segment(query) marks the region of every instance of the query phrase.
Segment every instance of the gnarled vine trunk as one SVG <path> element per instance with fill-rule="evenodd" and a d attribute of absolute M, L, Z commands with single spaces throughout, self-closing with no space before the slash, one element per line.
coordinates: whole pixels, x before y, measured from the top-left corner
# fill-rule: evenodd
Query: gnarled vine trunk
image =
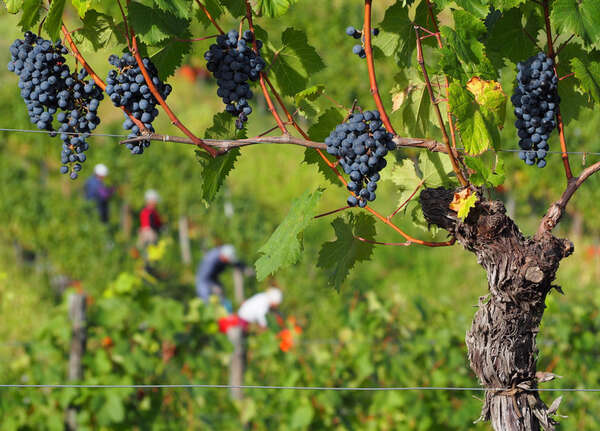
<path fill-rule="evenodd" d="M 549 408 L 542 402 L 537 391 L 527 391 L 537 387 L 536 370 L 537 350 L 535 341 L 545 306 L 545 298 L 553 287 L 552 283 L 561 260 L 572 253 L 574 247 L 570 241 L 556 238 L 549 233 L 533 238 L 524 237 L 516 225 L 507 215 L 503 204 L 498 201 L 488 201 L 481 198 L 463 222 L 449 207 L 455 191 L 438 188 L 425 190 L 419 195 L 425 217 L 429 222 L 449 231 L 463 247 L 477 256 L 478 262 L 487 272 L 489 295 L 480 299 L 479 308 L 474 317 L 472 325 L 466 336 L 470 365 L 482 384 L 487 389 L 481 419 L 490 420 L 496 431 L 553 430 L 556 424 L 552 417 L 559 403 L 555 403 Z"/>

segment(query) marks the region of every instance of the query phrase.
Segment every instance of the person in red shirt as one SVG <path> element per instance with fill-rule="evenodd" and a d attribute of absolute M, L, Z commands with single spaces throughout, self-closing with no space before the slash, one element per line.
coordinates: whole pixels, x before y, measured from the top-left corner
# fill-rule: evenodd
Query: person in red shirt
<path fill-rule="evenodd" d="M 158 234 L 163 225 L 159 214 L 156 207 L 160 199 L 160 197 L 155 190 L 148 190 L 145 194 L 146 206 L 140 211 L 140 227 L 138 235 L 138 246 L 141 250 L 145 250 L 148 245 L 156 243 L 158 239 Z"/>

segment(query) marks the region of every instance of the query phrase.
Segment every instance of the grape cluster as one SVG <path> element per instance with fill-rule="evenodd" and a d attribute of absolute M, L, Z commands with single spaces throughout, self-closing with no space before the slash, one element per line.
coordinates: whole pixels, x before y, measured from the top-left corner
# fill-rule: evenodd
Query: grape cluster
<path fill-rule="evenodd" d="M 352 26 L 346 27 L 346 34 L 356 39 L 362 39 L 362 32 L 358 30 Z M 361 58 L 366 58 L 366 53 L 362 44 L 357 44 L 353 46 L 353 53 L 357 55 Z M 374 36 L 376 36 L 380 33 L 378 28 L 371 29 L 371 31 Z"/>
<path fill-rule="evenodd" d="M 251 45 L 254 40 L 254 35 L 252 31 L 246 29 L 241 36 L 236 30 L 231 30 L 225 35 L 219 35 L 216 40 L 216 44 L 212 44 L 207 52 L 203 55 L 207 63 L 207 69 L 212 72 L 217 81 L 218 88 L 217 93 L 226 105 L 226 111 L 236 118 L 236 128 L 242 129 L 252 110 L 248 102 L 252 98 L 253 94 L 247 81 L 257 81 L 266 64 L 260 55 L 253 51 Z M 256 40 L 257 51 L 262 47 L 262 41 Z"/>
<path fill-rule="evenodd" d="M 77 178 L 77 173 L 82 169 L 81 165 L 86 159 L 84 152 L 88 150 L 89 146 L 86 139 L 89 135 L 100 123 L 100 119 L 97 115 L 99 104 L 104 96 L 100 87 L 91 79 L 85 79 L 88 75 L 86 69 L 81 69 L 78 73 L 74 73 L 67 77 L 64 82 L 67 87 L 58 93 L 58 106 L 63 110 L 56 115 L 56 120 L 61 124 L 58 130 L 63 143 L 61 157 L 61 173 L 66 174 L 70 172 L 71 179 Z"/>
<path fill-rule="evenodd" d="M 548 138 L 556 126 L 555 114 L 560 100 L 557 91 L 558 79 L 554 71 L 554 61 L 543 53 L 539 53 L 524 62 L 518 64 L 517 82 L 518 84 L 511 99 L 517 119 L 515 125 L 518 131 L 520 152 L 519 157 L 529 165 L 536 165 L 541 168 L 546 167 L 546 157 L 548 149 Z"/>
<path fill-rule="evenodd" d="M 126 53 L 120 58 L 115 55 L 109 56 L 109 63 L 116 68 L 109 71 L 106 81 L 107 85 L 105 91 L 115 106 L 126 108 L 132 115 L 142 123 L 148 131 L 155 132 L 151 122 L 159 115 L 156 106 L 158 102 L 150 90 L 141 71 L 133 55 Z M 142 62 L 159 94 L 166 99 L 173 89 L 169 84 L 165 84 L 159 79 L 157 69 L 148 58 L 144 58 Z M 130 130 L 129 138 L 139 137 L 141 133 L 140 128 L 125 114 L 125 120 L 123 126 L 126 130 Z M 150 144 L 150 140 L 146 140 L 127 144 L 127 148 L 134 154 L 141 154 Z"/>
<path fill-rule="evenodd" d="M 347 199 L 348 205 L 353 207 L 357 205 L 361 207 L 366 206 L 367 202 L 375 200 L 376 196 L 375 192 L 380 176 L 379 172 L 387 165 L 385 158 L 389 150 L 395 149 L 395 144 L 392 139 L 392 135 L 384 129 L 378 110 L 352 114 L 347 121 L 337 126 L 325 140 L 327 147 L 327 152 L 339 158 L 339 164 L 350 178 L 346 188 L 354 194 Z"/>
<path fill-rule="evenodd" d="M 57 136 L 53 126 L 54 116 L 60 125 L 58 131 L 63 142 L 60 171 L 65 174 L 70 173 L 71 178 L 75 179 L 82 168 L 81 163 L 87 159 L 84 153 L 89 147 L 85 140 L 100 121 L 96 114 L 99 103 L 103 96 L 102 91 L 92 80 L 84 81 L 87 74 L 85 70 L 71 73 L 64 56 L 68 51 L 59 41 L 53 43 L 27 31 L 23 40 L 17 39 L 10 47 L 11 59 L 7 68 L 19 76 L 19 87 L 27 107 L 31 122 L 40 129 L 54 132 L 50 136 Z"/>

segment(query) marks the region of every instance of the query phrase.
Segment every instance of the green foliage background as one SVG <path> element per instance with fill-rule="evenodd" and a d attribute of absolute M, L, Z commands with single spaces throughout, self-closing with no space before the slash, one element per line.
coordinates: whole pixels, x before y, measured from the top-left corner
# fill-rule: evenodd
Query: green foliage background
<path fill-rule="evenodd" d="M 118 384 L 226 383 L 230 343 L 217 331 L 216 320 L 223 311 L 213 304 L 205 306 L 194 299 L 194 268 L 205 250 L 220 242 L 233 242 L 248 263 L 263 259 L 267 240 L 285 218 L 294 200 L 315 192 L 320 194 L 311 210 L 317 213 L 340 207 L 346 192 L 321 175 L 310 154 L 297 147 L 256 146 L 242 149 L 233 169 L 209 206 L 204 200 L 214 194 L 192 149 L 182 145 L 154 143 L 142 157 L 133 157 L 112 138 L 92 138 L 85 175 L 97 161 L 111 168 L 110 182 L 118 186 L 108 227 L 101 224 L 82 196 L 82 181 L 73 182 L 58 174 L 60 144 L 41 134 L 5 133 L 0 141 L 0 381 L 4 383 L 65 383 L 70 335 L 66 301 L 73 288 L 64 289 L 61 277 L 77 280 L 90 296 L 90 330 L 83 383 Z M 359 225 L 380 241 L 399 241 L 392 230 L 353 213 L 353 217 L 329 216 L 301 231 L 282 232 L 293 241 L 291 255 L 276 273 L 276 281 L 285 290 L 284 313 L 296 316 L 304 331 L 290 353 L 279 352 L 274 330 L 250 337 L 246 384 L 318 386 L 478 386 L 468 367 L 463 339 L 479 297 L 486 293 L 485 275 L 470 255 L 457 248 L 379 247 L 355 252 L 355 268 L 345 279 L 327 258 L 348 244 L 351 230 Z M 240 429 L 246 424 L 255 430 L 337 429 L 484 430 L 486 426 L 473 424 L 481 404 L 467 392 L 316 392 L 248 390 L 242 402 L 231 402 L 225 390 L 190 389 L 130 390 L 5 390 L 0 397 L 1 429 L 63 429 L 64 409 L 70 402 L 80 407 L 78 420 L 82 429 Z M 352 41 L 343 32 L 347 25 L 361 26 L 362 3 L 335 0 L 320 8 L 301 1 L 280 18 L 267 18 L 285 12 L 290 1 L 258 1 L 266 17 L 258 19 L 268 61 L 284 42 L 290 46 L 280 68 L 297 66 L 305 32 L 313 61 L 292 81 L 273 80 L 280 90 L 301 106 L 302 120 L 313 139 L 323 139 L 344 113 L 329 98 L 348 107 L 356 98 L 363 107 L 372 108 L 365 63 L 351 54 Z M 558 280 L 567 296 L 551 295 L 540 337 L 540 366 L 565 377 L 545 387 L 597 387 L 600 383 L 597 348 L 600 298 L 594 289 L 600 277 L 600 256 L 587 251 L 598 242 L 598 178 L 592 178 L 573 202 L 571 215 L 584 220 L 581 228 L 568 217 L 556 232 L 575 239 L 577 254 L 563 263 Z M 507 95 L 512 87 L 514 64 L 536 51 L 525 43 L 507 46 L 510 25 L 521 12 L 535 28 L 541 17 L 534 6 L 504 1 L 504 14 L 490 30 L 477 20 L 487 14 L 487 2 L 456 2 L 459 27 L 442 30 L 449 40 L 469 39 L 472 45 L 463 51 L 425 49 L 433 68 L 438 66 L 463 85 L 472 72 L 501 82 Z M 409 18 L 402 1 L 375 3 L 373 20 L 383 29 L 376 43 L 377 71 L 385 107 L 392 108 L 392 95 L 420 81 L 413 50 L 414 36 L 400 25 Z M 563 186 L 559 156 L 551 156 L 546 170 L 526 169 L 513 153 L 498 153 L 507 174 L 503 192 L 493 192 L 513 206 L 514 215 L 525 233 L 533 233 L 541 215 Z M 136 238 L 119 227 L 120 208 L 141 209 L 144 189 L 152 187 L 162 194 L 161 210 L 169 224 L 158 266 L 160 278 L 149 277 L 131 251 Z M 168 103 L 200 137 L 219 132 L 212 115 L 223 110 L 212 79 L 190 83 L 177 73 L 168 79 L 176 88 Z M 567 83 L 567 138 L 572 151 L 600 151 L 595 140 L 600 118 L 586 107 L 588 98 Z M 211 41 L 177 45 L 169 38 L 180 29 L 142 33 L 158 64 L 177 67 L 180 60 L 198 66 Z M 401 133 L 440 138 L 422 91 L 391 116 Z M 596 394 L 568 393 L 562 407 L 564 429 L 591 430 L 600 426 Z M 1 69 L 0 127 L 31 128 L 12 73 Z M 108 70 L 106 59 L 121 36 L 106 30 L 95 34 L 109 46 L 95 46 L 81 35 L 81 49 L 102 77 Z M 194 265 L 184 266 L 178 254 L 177 220 L 182 215 L 190 218 Z M 386 215 L 407 192 L 393 180 L 382 182 L 375 207 Z M 20 17 L 1 12 L 0 58 L 8 62 L 8 47 L 17 35 Z M 417 237 L 445 238 L 417 225 L 419 209 L 413 206 L 398 215 L 398 224 Z M 100 132 L 121 134 L 122 115 L 106 102 L 102 104 Z M 251 137 L 273 126 L 260 96 L 246 134 Z M 497 134 L 500 147 L 516 148 L 513 118 L 508 108 L 507 126 Z M 187 1 L 160 1 L 159 12 L 185 19 Z M 474 70 L 459 66 L 474 53 L 480 53 L 484 43 L 490 57 Z M 194 38 L 212 33 L 199 13 L 188 28 Z M 576 43 L 564 50 L 570 64 L 589 55 Z M 114 5 L 105 9 L 96 2 L 76 1 L 80 12 L 93 5 L 119 21 Z M 149 2 L 138 2 L 132 25 L 143 26 Z M 66 1 L 65 20 L 71 29 L 80 26 L 76 11 Z M 398 156 L 397 170 L 409 165 L 420 153 L 407 151 Z M 154 127 L 163 133 L 176 134 L 163 112 Z M 578 31 L 578 19 L 566 19 L 556 18 L 565 31 Z M 272 280 L 249 281 L 248 294 L 268 286 Z M 330 98 L 295 94 L 312 85 Z M 225 8 L 220 21 L 226 29 L 238 25 Z M 165 359 L 162 346 L 176 346 L 173 358 Z M 447 184 L 447 178 L 426 176 L 432 185 Z M 587 44 L 598 38 L 583 27 Z M 495 155 L 487 154 L 480 159 L 491 166 Z M 555 2 L 571 13 L 568 0 Z M 235 209 L 232 218 L 224 214 L 229 204 Z M 424 19 L 423 9 L 416 8 L 416 17 Z M 226 3 L 236 15 L 236 1 Z M 320 260 L 321 243 L 327 255 Z"/>

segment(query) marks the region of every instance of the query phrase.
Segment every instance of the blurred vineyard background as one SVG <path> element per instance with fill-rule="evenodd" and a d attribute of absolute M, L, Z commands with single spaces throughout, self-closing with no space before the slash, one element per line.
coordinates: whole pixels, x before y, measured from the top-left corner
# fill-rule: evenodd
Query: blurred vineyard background
<path fill-rule="evenodd" d="M 321 211 L 336 209 L 346 199 L 343 189 L 328 185 L 315 166 L 304 163 L 304 148 L 268 146 L 246 147 L 215 201 L 207 206 L 196 192 L 203 173 L 192 148 L 185 145 L 154 143 L 143 156 L 133 156 L 118 144 L 118 138 L 93 137 L 81 180 L 73 181 L 59 174 L 60 142 L 43 134 L 0 132 L 0 383 L 65 384 L 71 329 L 67 309 L 68 294 L 80 290 L 88 295 L 88 349 L 84 357 L 84 384 L 226 384 L 231 345 L 215 323 L 224 310 L 214 304 L 204 305 L 194 298 L 194 270 L 204 251 L 224 241 L 235 245 L 245 262 L 255 262 L 258 250 L 288 211 L 291 200 L 306 191 L 326 186 Z M 250 336 L 246 385 L 348 386 L 478 386 L 468 367 L 464 337 L 480 296 L 486 295 L 486 276 L 471 256 L 458 248 L 376 247 L 372 260 L 358 265 L 339 292 L 327 287 L 327 276 L 316 265 L 319 240 L 333 238 L 332 216 L 321 219 L 306 231 L 303 260 L 275 276 L 284 293 L 283 312 L 296 318 L 303 331 L 289 352 L 281 352 L 274 330 Z M 285 430 L 450 430 L 487 429 L 475 423 L 482 403 L 469 392 L 331 392 L 246 390 L 244 400 L 232 402 L 226 389 L 0 389 L 0 430 L 63 430 L 64 410 L 69 403 L 79 406 L 78 420 L 82 430 L 143 429 Z M 570 214 L 556 234 L 572 238 L 577 252 L 563 263 L 557 282 L 567 295 L 551 294 L 539 339 L 539 368 L 565 377 L 544 387 L 599 387 L 600 225 L 600 177 L 591 179 L 574 201 Z M 344 28 L 362 23 L 362 5 L 335 0 L 325 8 L 305 8 L 302 1 L 283 19 L 259 22 L 274 40 L 288 26 L 304 28 L 328 67 L 309 80 L 325 85 L 327 97 L 317 107 L 323 111 L 334 102 L 350 107 L 355 97 L 364 108 L 371 108 L 365 63 L 353 56 Z M 508 174 L 503 189 L 492 192 L 502 198 L 526 234 L 531 234 L 545 209 L 563 187 L 558 155 L 549 155 L 549 166 L 543 170 L 525 168 L 514 153 L 499 153 Z M 175 89 L 169 101 L 182 120 L 201 136 L 211 125 L 214 113 L 223 110 L 213 80 L 206 77 L 201 56 L 211 42 L 197 42 L 185 65 L 169 80 Z M 169 229 L 153 252 L 158 276 L 148 275 L 135 251 L 137 215 L 147 188 L 157 189 L 163 198 L 159 208 L 166 217 Z M 111 203 L 110 223 L 104 226 L 82 196 L 83 182 L 97 162 L 110 167 L 109 181 L 119 190 Z M 594 393 L 567 393 L 561 407 L 565 430 L 594 430 L 600 428 L 599 398 Z M 17 88 L 17 78 L 2 66 L 0 73 L 0 128 L 32 129 Z M 573 151 L 600 151 L 597 138 L 600 116 L 589 111 L 582 122 L 567 122 L 567 138 Z M 18 35 L 17 17 L 0 12 L 0 64 L 9 62 L 8 47 Z M 99 133 L 122 134 L 122 115 L 106 101 L 101 105 Z M 391 108 L 391 83 L 396 72 L 393 62 L 380 56 L 377 65 L 384 102 Z M 249 122 L 249 137 L 270 129 L 273 120 L 259 100 Z M 188 220 L 192 252 L 191 265 L 181 261 L 178 226 L 181 218 Z M 386 213 L 398 205 L 392 183 L 383 183 L 375 207 Z M 83 53 L 103 77 L 108 69 L 108 51 Z M 160 133 L 177 134 L 162 112 L 154 126 Z M 392 230 L 378 224 L 377 240 L 399 241 Z M 269 282 L 246 281 L 246 295 L 268 287 Z M 509 64 L 502 78 L 506 93 L 511 92 L 513 75 Z M 504 148 L 516 148 L 513 128 L 506 127 Z M 410 212 L 404 225 L 416 235 L 430 235 L 410 226 Z M 375 8 L 375 23 L 390 1 Z M 397 111 L 391 118 L 402 128 L 402 114 Z M 196 36 L 212 34 L 198 23 Z M 229 298 L 233 296 L 231 277 L 225 279 Z M 599 157 L 590 155 L 578 162 L 587 164 Z M 73 13 L 68 26 L 78 27 Z M 409 150 L 398 157 L 415 156 Z"/>

